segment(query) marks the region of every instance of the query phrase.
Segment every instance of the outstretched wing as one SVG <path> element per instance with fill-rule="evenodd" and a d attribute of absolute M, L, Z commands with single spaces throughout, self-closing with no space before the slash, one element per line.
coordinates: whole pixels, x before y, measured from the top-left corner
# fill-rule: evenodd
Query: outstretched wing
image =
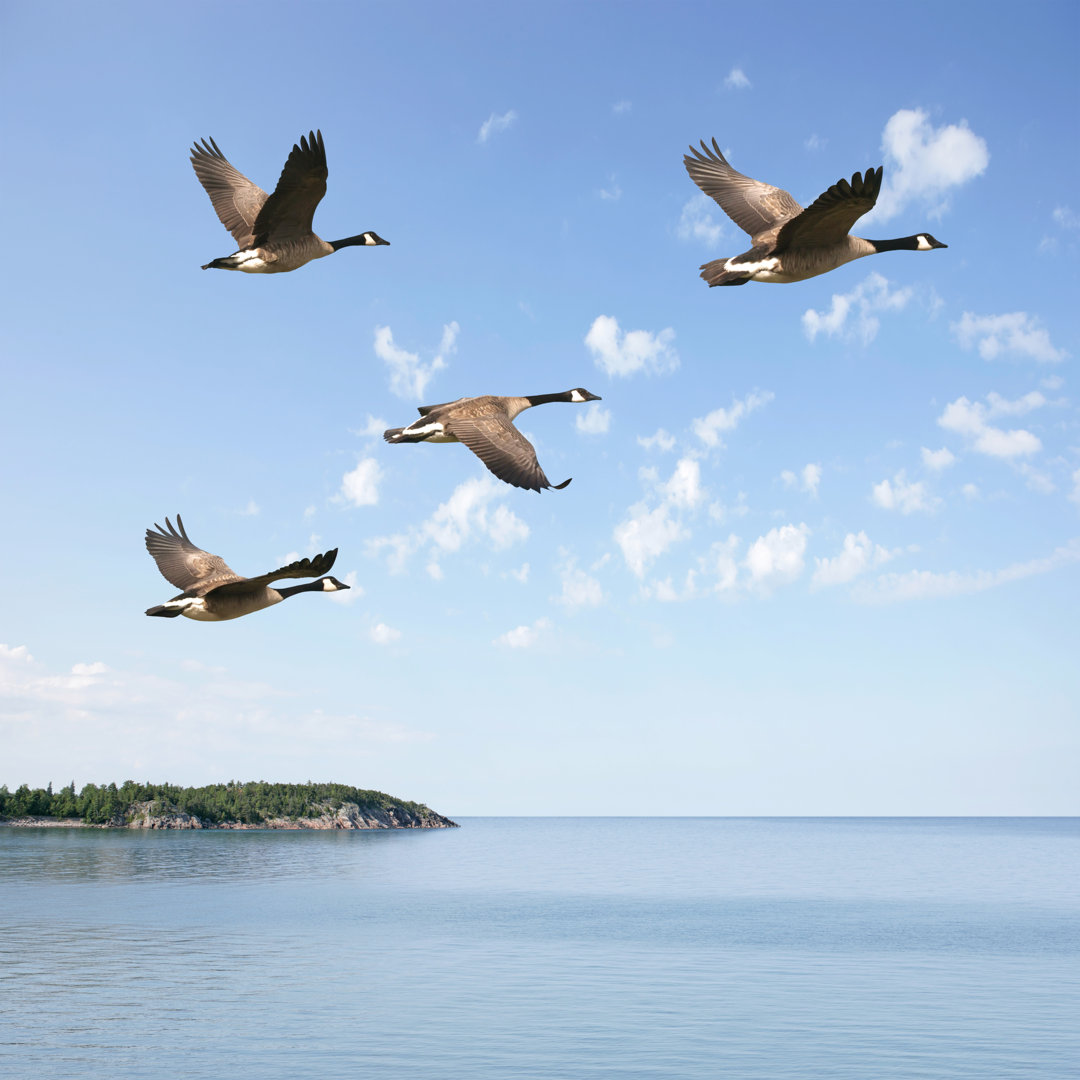
<path fill-rule="evenodd" d="M 323 139 L 320 131 L 310 133 L 307 138 L 301 137 L 299 145 L 294 144 L 274 191 L 265 202 L 254 225 L 254 245 L 259 246 L 271 239 L 278 241 L 304 237 L 311 232 L 314 213 L 325 193 L 328 173 Z"/>
<path fill-rule="evenodd" d="M 773 252 L 778 253 L 794 247 L 810 246 L 815 247 L 841 243 L 849 233 L 855 222 L 875 205 L 881 188 L 883 167 L 867 169 L 864 175 L 856 171 L 849 182 L 843 178 L 828 189 L 797 217 L 782 226 Z"/>
<path fill-rule="evenodd" d="M 195 546 L 189 539 L 184 528 L 181 517 L 177 515 L 177 528 L 166 518 L 167 531 L 155 523 L 155 531 L 147 528 L 145 544 L 165 579 L 188 595 L 202 596 L 221 585 L 245 580 L 228 566 L 220 556 L 211 554 Z"/>
<path fill-rule="evenodd" d="M 691 146 L 691 155 L 684 155 L 684 164 L 690 176 L 702 191 L 714 199 L 731 219 L 752 237 L 767 231 L 783 221 L 802 212 L 803 208 L 787 191 L 748 177 L 733 169 L 724 157 L 714 137 L 711 149 L 701 140 L 702 152 Z"/>
<path fill-rule="evenodd" d="M 253 245 L 253 231 L 259 212 L 268 198 L 266 192 L 250 181 L 229 163 L 212 138 L 208 142 L 204 139 L 193 147 L 190 160 L 199 180 L 209 196 L 219 219 L 232 235 L 240 251 Z"/>
<path fill-rule="evenodd" d="M 505 482 L 521 488 L 538 491 L 552 486 L 539 464 L 534 447 L 503 414 L 470 418 L 455 418 L 447 427 L 450 433 L 477 455 L 494 475 Z"/>
<path fill-rule="evenodd" d="M 276 580 L 284 578 L 318 578 L 329 572 L 336 559 L 339 550 L 335 548 L 323 554 L 301 559 L 269 573 L 222 586 L 218 591 L 224 594 L 252 591 L 260 589 Z"/>

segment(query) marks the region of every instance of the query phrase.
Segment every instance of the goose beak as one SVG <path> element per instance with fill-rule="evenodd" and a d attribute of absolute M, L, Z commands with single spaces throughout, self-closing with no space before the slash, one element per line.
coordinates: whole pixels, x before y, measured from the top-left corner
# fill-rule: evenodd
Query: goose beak
<path fill-rule="evenodd" d="M 594 400 L 602 400 L 601 396 L 590 393 L 592 392 L 585 391 L 586 399 L 591 401 Z"/>

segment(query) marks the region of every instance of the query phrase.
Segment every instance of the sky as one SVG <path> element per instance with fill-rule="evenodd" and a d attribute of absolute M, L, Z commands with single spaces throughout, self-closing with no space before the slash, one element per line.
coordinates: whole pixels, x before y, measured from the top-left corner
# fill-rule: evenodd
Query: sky
<path fill-rule="evenodd" d="M 6 205 L 0 444 L 0 784 L 327 780 L 378 789 L 452 815 L 1079 814 L 1080 357 L 1076 5 L 876 5 L 834 22 L 801 4 L 776 4 L 766 25 L 754 6 L 707 3 L 83 4 L 9 0 L 0 9 Z M 689 145 L 715 138 L 736 169 L 790 191 L 804 206 L 841 177 L 883 164 L 883 195 L 854 232 L 877 239 L 931 231 L 948 250 L 885 253 L 802 283 L 708 289 L 699 264 L 746 250 L 749 240 L 688 178 L 681 160 Z M 391 246 L 347 249 L 286 275 L 201 272 L 199 266 L 235 250 L 187 161 L 194 140 L 212 136 L 239 171 L 271 190 L 293 142 L 321 128 L 331 175 L 314 229 L 330 240 L 373 229 Z M 146 619 L 143 610 L 174 595 L 143 546 L 145 528 L 181 513 L 192 540 L 249 576 L 336 546 L 345 593 L 305 596 L 231 623 Z M 601 402 L 545 405 L 518 418 L 556 490 L 537 495 L 501 484 L 461 445 L 385 445 L 381 430 L 411 422 L 418 406 L 476 394 L 545 394 L 581 386 Z"/>

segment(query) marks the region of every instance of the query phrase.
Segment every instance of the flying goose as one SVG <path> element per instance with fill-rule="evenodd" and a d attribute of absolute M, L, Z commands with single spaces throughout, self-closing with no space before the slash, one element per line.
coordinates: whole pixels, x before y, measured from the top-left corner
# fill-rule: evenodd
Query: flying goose
<path fill-rule="evenodd" d="M 513 424 L 513 420 L 525 409 L 550 402 L 582 403 L 602 399 L 581 387 L 560 393 L 512 397 L 487 395 L 460 399 L 439 405 L 418 407 L 421 418 L 404 428 L 387 429 L 384 433 L 385 441 L 392 443 L 423 442 L 461 442 L 476 454 L 496 477 L 514 486 L 539 492 L 544 489 L 562 490 L 573 478 L 552 486 L 538 462 L 535 449 Z"/>
<path fill-rule="evenodd" d="M 155 530 L 147 529 L 145 539 L 146 546 L 166 580 L 183 591 L 171 600 L 146 610 L 145 615 L 172 618 L 181 615 L 200 621 L 222 621 L 236 618 L 276 604 L 293 595 L 304 592 L 332 592 L 351 588 L 331 575 L 305 584 L 283 588 L 271 588 L 269 583 L 282 578 L 306 578 L 326 574 L 332 567 L 337 555 L 336 548 L 310 559 L 304 558 L 272 572 L 253 578 L 242 577 L 229 568 L 222 559 L 195 546 L 188 538 L 181 517 L 177 515 L 178 531 L 166 517 L 167 532 L 155 523 Z"/>
<path fill-rule="evenodd" d="M 698 187 L 717 202 L 727 215 L 752 238 L 753 247 L 740 255 L 703 264 L 700 276 L 710 285 L 741 285 L 751 280 L 788 284 L 825 273 L 857 258 L 885 251 L 900 250 L 928 251 L 948 247 L 926 232 L 898 239 L 872 241 L 848 234 L 855 221 L 875 205 L 882 182 L 882 167 L 868 169 L 864 175 L 856 172 L 850 182 L 841 178 L 805 209 L 786 191 L 745 176 L 729 166 L 714 137 L 711 151 L 702 139 L 702 152 L 691 146 L 691 155 L 684 155 L 684 166 Z"/>
<path fill-rule="evenodd" d="M 202 266 L 251 273 L 274 273 L 292 271 L 314 259 L 330 255 L 342 247 L 386 245 L 390 244 L 372 231 L 326 243 L 311 230 L 314 212 L 325 194 L 328 173 L 322 131 L 311 133 L 293 146 L 273 194 L 268 195 L 231 165 L 212 138 L 193 147 L 190 160 L 197 176 L 209 196 L 220 221 L 232 235 L 239 248 L 233 255 L 217 258 Z"/>

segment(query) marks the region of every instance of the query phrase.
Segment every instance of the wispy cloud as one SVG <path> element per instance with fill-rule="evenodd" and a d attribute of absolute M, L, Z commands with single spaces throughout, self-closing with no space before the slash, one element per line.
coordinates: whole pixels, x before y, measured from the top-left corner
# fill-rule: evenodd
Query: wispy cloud
<path fill-rule="evenodd" d="M 632 103 L 628 100 L 621 100 L 612 105 L 612 112 L 616 115 L 624 115 L 628 113 L 632 110 Z"/>
<path fill-rule="evenodd" d="M 981 316 L 965 311 L 959 321 L 949 327 L 963 348 L 968 349 L 977 345 L 979 356 L 989 361 L 1010 356 L 1031 359 L 1044 363 L 1060 362 L 1068 354 L 1052 345 L 1047 329 L 1040 326 L 1038 319 L 1025 312 Z"/>
<path fill-rule="evenodd" d="M 734 431 L 744 417 L 775 399 L 772 391 L 762 391 L 754 390 L 741 400 L 735 400 L 729 409 L 717 408 L 702 418 L 694 419 L 691 425 L 695 434 L 707 447 L 714 448 L 724 446 L 719 433 Z"/>
<path fill-rule="evenodd" d="M 801 576 L 805 563 L 804 558 L 810 529 L 804 524 L 790 524 L 771 530 L 756 540 L 749 546 L 744 564 L 749 572 L 751 587 L 768 590 L 777 585 L 791 583 Z"/>
<path fill-rule="evenodd" d="M 638 436 L 636 441 L 641 446 L 647 450 L 655 448 L 663 452 L 668 452 L 675 448 L 676 442 L 675 438 L 664 429 L 660 427 L 653 436 Z"/>
<path fill-rule="evenodd" d="M 872 543 L 864 530 L 856 534 L 848 533 L 844 539 L 842 550 L 832 558 L 815 558 L 816 567 L 812 579 L 812 584 L 816 586 L 834 586 L 848 583 L 864 573 L 881 565 L 893 557 L 893 553 L 879 545 Z"/>
<path fill-rule="evenodd" d="M 812 343 L 819 334 L 860 340 L 866 346 L 876 337 L 880 324 L 878 313 L 903 310 L 913 295 L 912 287 L 890 289 L 889 280 L 879 273 L 873 272 L 850 292 L 845 294 L 833 294 L 829 312 L 818 312 L 809 308 L 802 316 L 804 332 Z"/>
<path fill-rule="evenodd" d="M 374 338 L 374 349 L 376 356 L 386 364 L 390 373 L 390 390 L 400 398 L 416 400 L 422 397 L 428 383 L 434 374 L 447 366 L 446 358 L 456 352 L 456 339 L 461 327 L 454 321 L 444 326 L 438 353 L 427 365 L 421 362 L 418 354 L 409 352 L 396 346 L 389 326 L 376 326 Z"/>
<path fill-rule="evenodd" d="M 605 434 L 609 431 L 611 422 L 611 412 L 593 401 L 583 412 L 578 412 L 575 421 L 577 431 L 584 434 L 593 435 Z"/>
<path fill-rule="evenodd" d="M 621 198 L 622 190 L 618 184 L 615 175 L 611 175 L 608 187 L 598 189 L 598 196 L 603 201 L 617 201 Z"/>
<path fill-rule="evenodd" d="M 558 567 L 561 589 L 560 594 L 553 598 L 556 602 L 570 610 L 574 610 L 585 607 L 596 607 L 603 603 L 604 596 L 600 581 L 577 566 L 576 558 L 564 549 L 561 551 L 562 559 Z"/>
<path fill-rule="evenodd" d="M 935 128 L 925 111 L 918 109 L 900 109 L 886 122 L 881 144 L 886 158 L 884 181 L 876 207 L 861 222 L 884 222 L 898 215 L 912 203 L 918 203 L 933 217 L 939 217 L 948 209 L 950 191 L 983 173 L 989 164 L 989 154 L 985 140 L 970 130 L 965 121 Z"/>
<path fill-rule="evenodd" d="M 887 478 L 873 485 L 871 497 L 875 505 L 887 510 L 897 510 L 904 515 L 918 512 L 931 513 L 942 501 L 928 492 L 923 482 L 914 482 L 907 479 L 905 470 L 899 470 L 891 481 Z"/>
<path fill-rule="evenodd" d="M 989 456 L 1009 459 L 1032 455 L 1041 450 L 1042 445 L 1039 437 L 1024 429 L 1005 430 L 991 425 L 989 421 L 999 416 L 1021 415 L 1046 404 L 1046 398 L 1038 391 L 1033 391 L 1014 401 L 1009 401 L 992 391 L 988 396 L 986 404 L 970 401 L 964 396 L 948 404 L 937 422 L 943 428 L 965 436 L 975 451 Z"/>
<path fill-rule="evenodd" d="M 707 194 L 699 193 L 689 198 L 683 206 L 676 230 L 677 236 L 683 240 L 703 243 L 706 247 L 714 248 L 718 245 L 725 233 L 725 227 L 715 202 Z"/>
<path fill-rule="evenodd" d="M 625 377 L 642 371 L 652 374 L 666 373 L 679 367 L 679 356 L 673 345 L 675 331 L 670 327 L 654 333 L 645 330 L 621 331 L 617 320 L 612 316 L 600 315 L 595 319 L 584 340 L 597 366 L 611 376 Z"/>
<path fill-rule="evenodd" d="M 781 479 L 785 486 L 789 488 L 798 488 L 812 497 L 816 498 L 822 475 L 822 468 L 820 464 L 808 462 L 798 474 L 790 470 L 782 470 Z"/>
<path fill-rule="evenodd" d="M 542 617 L 538 619 L 531 625 L 521 625 L 501 635 L 492 644 L 513 649 L 526 649 L 535 646 L 546 632 L 553 628 L 550 620 Z"/>
<path fill-rule="evenodd" d="M 749 89 L 752 85 L 749 79 L 740 67 L 734 67 L 724 79 L 724 86 L 729 89 L 734 89 L 738 90 Z"/>
<path fill-rule="evenodd" d="M 354 469 L 343 476 L 339 498 L 356 507 L 375 505 L 379 502 L 378 486 L 383 474 L 382 468 L 374 457 L 360 459 Z"/>
<path fill-rule="evenodd" d="M 371 640 L 378 645 L 386 645 L 391 644 L 399 640 L 402 636 L 401 631 L 391 627 L 384 623 L 380 622 L 371 628 L 369 635 Z"/>
<path fill-rule="evenodd" d="M 518 120 L 518 113 L 512 109 L 500 115 L 493 112 L 481 126 L 478 133 L 477 142 L 481 144 L 488 142 L 490 138 L 507 130 Z"/>
<path fill-rule="evenodd" d="M 921 454 L 922 461 L 924 466 L 934 472 L 940 472 L 954 464 L 957 458 L 948 448 L 942 448 L 936 451 L 932 451 L 925 447 L 921 447 Z"/>

